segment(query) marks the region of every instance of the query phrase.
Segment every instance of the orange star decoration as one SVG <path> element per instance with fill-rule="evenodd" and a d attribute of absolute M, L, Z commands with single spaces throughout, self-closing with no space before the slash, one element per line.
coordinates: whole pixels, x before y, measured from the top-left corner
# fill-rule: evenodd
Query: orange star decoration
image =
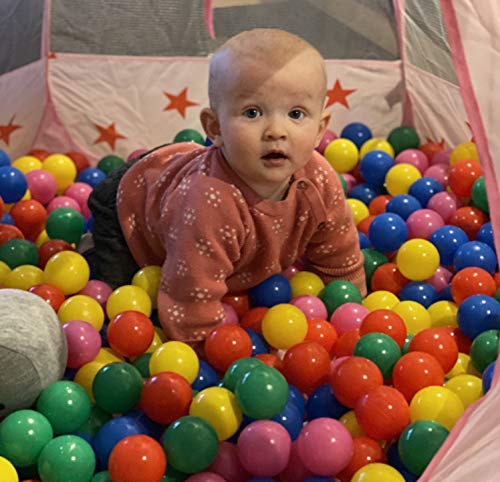
<path fill-rule="evenodd" d="M 346 98 L 358 89 L 343 89 L 338 79 L 337 79 L 332 89 L 327 90 L 326 94 L 328 98 L 325 108 L 327 108 L 336 103 L 339 103 L 343 105 L 347 108 L 350 108 Z"/>
<path fill-rule="evenodd" d="M 191 101 L 187 99 L 187 86 L 178 95 L 172 94 L 168 92 L 163 92 L 166 97 L 171 101 L 164 109 L 164 111 L 171 110 L 177 110 L 182 117 L 185 118 L 186 110 L 189 107 L 195 106 L 200 104 Z"/>
<path fill-rule="evenodd" d="M 126 139 L 126 137 L 116 132 L 115 123 L 113 122 L 107 127 L 101 126 L 97 124 L 94 124 L 97 129 L 99 130 L 100 134 L 99 138 L 93 143 L 96 144 L 103 142 L 107 142 L 113 151 L 115 148 L 115 144 L 118 139 Z"/>
<path fill-rule="evenodd" d="M 10 141 L 10 135 L 16 130 L 22 128 L 22 126 L 13 124 L 14 118 L 16 116 L 12 116 L 12 117 L 8 124 L 6 125 L 0 125 L 0 140 L 4 141 L 6 145 L 9 145 Z"/>

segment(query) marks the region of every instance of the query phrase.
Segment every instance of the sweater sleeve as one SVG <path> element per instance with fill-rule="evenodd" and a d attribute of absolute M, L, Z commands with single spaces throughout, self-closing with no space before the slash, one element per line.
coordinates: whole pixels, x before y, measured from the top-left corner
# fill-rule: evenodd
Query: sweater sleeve
<path fill-rule="evenodd" d="M 166 259 L 163 265 L 158 300 L 159 319 L 167 335 L 171 339 L 192 343 L 203 340 L 211 329 L 224 317 L 224 311 L 221 300 L 227 291 L 226 279 L 232 274 L 234 264 L 239 259 L 246 232 L 241 210 L 233 193 L 234 188 L 226 184 L 212 180 L 203 175 L 198 175 L 183 181 L 182 188 L 175 191 L 169 198 L 162 209 L 161 220 L 163 242 L 166 249 Z"/>
<path fill-rule="evenodd" d="M 326 197 L 327 218 L 325 222 L 321 222 L 306 249 L 306 257 L 309 263 L 309 268 L 321 277 L 325 283 L 337 280 L 346 280 L 351 282 L 359 289 L 362 296 L 366 296 L 367 291 L 364 267 L 364 259 L 360 249 L 356 226 L 355 226 L 350 208 L 345 199 L 341 184 L 336 173 L 332 170 L 330 177 L 330 187 Z"/>

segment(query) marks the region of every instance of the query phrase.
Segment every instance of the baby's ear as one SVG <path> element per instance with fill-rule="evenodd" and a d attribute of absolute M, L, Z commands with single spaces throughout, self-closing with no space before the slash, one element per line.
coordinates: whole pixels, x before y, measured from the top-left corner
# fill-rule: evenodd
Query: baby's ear
<path fill-rule="evenodd" d="M 321 141 L 322 138 L 326 131 L 331 118 L 331 115 L 329 111 L 325 110 L 324 110 L 321 115 L 320 124 L 316 141 L 316 146 L 318 146 Z"/>
<path fill-rule="evenodd" d="M 217 148 L 223 144 L 220 129 L 220 125 L 216 113 L 210 108 L 203 108 L 200 113 L 200 121 L 207 136 Z"/>

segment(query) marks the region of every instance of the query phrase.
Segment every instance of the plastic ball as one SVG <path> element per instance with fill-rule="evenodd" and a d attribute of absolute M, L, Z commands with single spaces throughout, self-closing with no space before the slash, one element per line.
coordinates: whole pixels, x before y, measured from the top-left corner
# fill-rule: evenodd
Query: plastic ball
<path fill-rule="evenodd" d="M 84 295 L 75 295 L 66 299 L 61 305 L 57 313 L 61 323 L 66 323 L 72 320 L 79 320 L 87 322 L 94 326 L 96 330 L 100 331 L 104 322 L 104 313 L 100 305 L 93 299 Z"/>
<path fill-rule="evenodd" d="M 199 472 L 199 473 L 192 475 L 186 479 L 185 478 L 186 482 L 226 482 L 226 479 L 212 472 Z M 256 479 L 252 479 L 250 480 L 254 480 Z"/>
<path fill-rule="evenodd" d="M 70 368 L 79 368 L 83 365 L 95 359 L 101 347 L 101 338 L 97 329 L 89 323 L 79 320 L 71 320 L 63 325 L 63 329 L 67 340 L 68 353 L 67 366 Z"/>
<path fill-rule="evenodd" d="M 389 134 L 387 140 L 393 146 L 395 153 L 398 154 L 406 149 L 416 149 L 419 147 L 420 141 L 419 137 L 417 133 L 413 128 L 406 126 L 401 126 L 393 129 Z"/>
<path fill-rule="evenodd" d="M 410 164 L 414 166 L 423 174 L 428 167 L 429 166 L 429 162 L 426 155 L 418 149 L 406 148 L 397 154 L 395 160 L 395 164 L 404 163 Z"/>
<path fill-rule="evenodd" d="M 192 142 L 200 144 L 205 146 L 205 141 L 203 136 L 197 131 L 193 129 L 183 129 L 176 134 L 174 138 L 173 143 L 188 142 Z"/>
<path fill-rule="evenodd" d="M 10 239 L 0 246 L 0 260 L 7 264 L 12 269 L 22 265 L 38 265 L 38 253 L 35 244 L 27 240 L 14 238 L 16 239 Z"/>
<path fill-rule="evenodd" d="M 90 297 L 97 301 L 101 306 L 104 309 L 108 298 L 112 292 L 111 287 L 106 283 L 102 281 L 93 279 L 88 281 L 83 289 L 78 293 Z"/>
<path fill-rule="evenodd" d="M 369 212 L 368 208 L 365 203 L 357 199 L 349 198 L 347 202 L 350 208 L 354 221 L 356 225 L 360 223 L 363 219 L 369 216 Z"/>
<path fill-rule="evenodd" d="M 0 166 L 0 195 L 6 204 L 14 203 L 22 199 L 26 192 L 28 187 L 27 181 L 23 172 L 15 167 L 8 165 L 10 166 Z"/>
<path fill-rule="evenodd" d="M 431 324 L 430 316 L 424 306 L 414 301 L 401 301 L 392 307 L 393 311 L 399 315 L 403 320 L 408 332 L 413 335 L 425 329 L 430 328 Z"/>
<path fill-rule="evenodd" d="M 17 202 L 11 209 L 10 213 L 16 225 L 23 233 L 26 238 L 34 242 L 45 226 L 47 219 L 47 212 L 41 203 L 35 200 L 31 199 Z"/>
<path fill-rule="evenodd" d="M 468 238 L 465 232 L 460 227 L 449 225 L 441 226 L 433 232 L 429 238 L 429 241 L 437 248 L 440 258 L 441 265 L 449 265 L 453 264 L 454 256 L 459 247 L 468 242 Z"/>
<path fill-rule="evenodd" d="M 383 186 L 387 172 L 394 164 L 394 159 L 386 152 L 379 150 L 372 150 L 367 153 L 361 158 L 360 167 L 360 171 L 366 182 L 376 186 Z"/>
<path fill-rule="evenodd" d="M 130 285 L 123 285 L 113 291 L 106 303 L 106 312 L 109 319 L 113 319 L 117 315 L 122 312 L 131 310 L 140 312 L 149 317 L 151 316 L 152 306 L 151 300 L 146 291 L 138 286 Z"/>
<path fill-rule="evenodd" d="M 377 197 L 383 195 L 383 190 L 381 186 L 375 186 L 371 184 L 367 183 L 360 183 L 353 187 L 349 192 L 349 199 L 356 199 L 362 202 L 366 206 L 370 205 L 373 200 Z"/>
<path fill-rule="evenodd" d="M 434 195 L 428 202 L 426 207 L 433 210 L 441 215 L 445 223 L 449 223 L 450 220 L 460 205 L 460 204 L 456 196 L 452 193 L 445 192 L 441 192 Z"/>
<path fill-rule="evenodd" d="M 105 173 L 96 167 L 89 167 L 80 171 L 77 176 L 75 181 L 87 184 L 93 188 L 95 188 L 101 181 L 105 179 L 106 175 Z"/>
<path fill-rule="evenodd" d="M 290 300 L 290 304 L 300 309 L 304 314 L 308 320 L 315 319 L 320 319 L 326 320 L 328 316 L 327 310 L 324 304 L 321 299 L 316 296 L 310 295 L 301 295 Z"/>
<path fill-rule="evenodd" d="M 64 251 L 74 251 L 73 247 L 70 244 L 63 240 L 57 239 L 52 240 L 48 239 L 41 244 L 38 248 L 39 262 L 39 266 L 43 269 L 45 269 L 47 263 L 50 258 L 57 253 Z"/>
<path fill-rule="evenodd" d="M 250 300 L 252 306 L 260 306 L 269 307 L 283 303 L 288 303 L 292 297 L 292 290 L 289 282 L 282 274 L 274 274 L 251 289 L 249 294 Z"/>
<path fill-rule="evenodd" d="M 405 242 L 400 248 L 397 255 L 396 260 L 400 272 L 407 278 L 413 281 L 422 281 L 432 276 L 436 270 L 440 263 L 439 252 L 432 243 L 424 239 L 416 238 Z"/>
<path fill-rule="evenodd" d="M 107 175 L 112 171 L 121 167 L 126 163 L 121 157 L 111 154 L 112 155 L 107 155 L 103 157 L 98 161 L 97 168 L 104 172 Z"/>
<path fill-rule="evenodd" d="M 154 329 L 152 321 L 142 313 L 138 311 L 133 311 L 129 310 L 120 313 L 111 320 L 107 328 L 107 339 L 112 349 L 117 353 L 123 356 L 130 357 L 138 356 L 146 351 L 152 342 L 154 335 Z"/>
<path fill-rule="evenodd" d="M 482 377 L 482 385 L 483 393 L 486 394 L 489 390 L 491 388 L 496 362 L 491 362 L 486 368 L 483 372 Z"/>
<path fill-rule="evenodd" d="M 448 388 L 457 394 L 460 398 L 465 409 L 469 407 L 473 403 L 483 396 L 482 379 L 476 376 L 468 374 L 463 374 L 452 378 L 445 383 L 445 387 Z"/>
<path fill-rule="evenodd" d="M 318 296 L 320 292 L 324 289 L 324 284 L 320 277 L 314 273 L 306 271 L 300 271 L 292 276 L 289 281 L 292 291 L 292 297 L 295 298 L 299 296 L 305 295 Z"/>
<path fill-rule="evenodd" d="M 418 282 L 411 282 L 401 289 L 399 293 L 399 298 L 403 301 L 414 301 L 418 303 L 427 308 L 431 305 L 439 300 L 439 295 L 437 291 L 430 283 Z"/>
<path fill-rule="evenodd" d="M 372 245 L 378 250 L 384 252 L 389 252 L 397 250 L 407 239 L 408 235 L 408 229 L 403 218 L 396 214 L 390 213 L 382 213 L 384 214 L 377 215 L 370 225 L 368 232 L 368 236 Z"/>
<path fill-rule="evenodd" d="M 479 209 L 472 206 L 459 207 L 449 218 L 448 223 L 459 227 L 465 231 L 469 239 L 473 240 L 482 226 L 488 221 L 488 216 Z"/>
<path fill-rule="evenodd" d="M 262 333 L 267 342 L 275 348 L 282 349 L 287 349 L 294 345 L 303 341 L 307 333 L 308 326 L 306 317 L 300 309 L 292 305 L 284 303 L 274 306 L 267 311 L 262 321 Z"/>
<path fill-rule="evenodd" d="M 485 184 L 484 176 L 481 176 L 475 180 L 472 186 L 471 193 L 472 203 L 473 201 L 474 205 L 486 213 L 489 213 L 489 205 L 487 196 L 487 192 Z"/>
<path fill-rule="evenodd" d="M 372 133 L 368 126 L 362 123 L 358 122 L 352 122 L 354 123 L 347 124 L 342 130 L 339 137 L 348 139 L 354 143 L 358 149 L 368 140 L 372 138 Z"/>
<path fill-rule="evenodd" d="M 441 328 L 430 328 L 421 331 L 414 336 L 411 341 L 409 347 L 409 351 L 420 351 L 428 353 L 434 356 L 441 365 L 445 373 L 447 373 L 452 369 L 456 362 L 458 357 L 458 347 L 452 335 L 447 331 Z"/>
<path fill-rule="evenodd" d="M 387 291 L 392 293 L 397 296 L 401 290 L 410 281 L 401 274 L 396 264 L 391 262 L 389 262 L 381 265 L 376 268 L 371 277 L 370 284 L 372 291 Z"/>
<path fill-rule="evenodd" d="M 352 282 L 341 280 L 336 280 L 327 284 L 320 296 L 320 298 L 324 303 L 328 311 L 328 315 L 331 316 L 334 311 L 340 306 L 346 303 L 356 303 L 360 304 L 362 300 L 361 294 L 358 288 Z"/>
<path fill-rule="evenodd" d="M 389 194 L 383 194 L 376 197 L 370 202 L 369 206 L 369 211 L 371 215 L 378 215 L 386 212 L 386 207 L 388 203 L 392 198 Z"/>
<path fill-rule="evenodd" d="M 351 482 L 379 482 L 383 480 L 385 482 L 405 482 L 405 480 L 401 474 L 394 468 L 389 465 L 382 463 L 369 463 L 358 470 L 352 477 Z"/>
<path fill-rule="evenodd" d="M 415 181 L 411 186 L 409 190 L 409 194 L 415 197 L 420 202 L 422 206 L 427 206 L 428 203 L 433 196 L 443 191 L 443 186 L 439 182 L 434 179 L 430 177 L 423 177 Z"/>
<path fill-rule="evenodd" d="M 392 309 L 401 302 L 399 300 L 392 292 L 383 290 L 378 290 L 371 293 L 364 299 L 362 303 L 364 307 L 371 311 L 378 309 Z"/>
<path fill-rule="evenodd" d="M 388 170 L 385 179 L 386 190 L 393 196 L 408 194 L 410 187 L 414 182 L 422 177 L 419 170 L 411 164 L 403 163 L 395 165 Z"/>
<path fill-rule="evenodd" d="M 460 246 L 456 251 L 453 260 L 453 265 L 456 272 L 468 267 L 476 267 L 481 268 L 491 274 L 495 272 L 497 265 L 497 259 L 494 251 L 486 244 L 476 241 L 470 241 Z"/>
<path fill-rule="evenodd" d="M 390 199 L 386 206 L 386 212 L 394 213 L 406 220 L 409 216 L 411 214 L 417 210 L 422 209 L 422 206 L 418 199 L 408 194 L 401 194 L 395 196 Z"/>
<path fill-rule="evenodd" d="M 399 315 L 391 310 L 383 309 L 377 309 L 367 314 L 364 319 L 360 327 L 360 333 L 361 337 L 370 333 L 375 333 L 384 334 L 392 338 L 401 349 L 405 342 L 407 331 L 404 321 Z"/>
<path fill-rule="evenodd" d="M 44 279 L 46 283 L 51 284 L 57 287 L 66 295 L 76 293 L 84 288 L 89 279 L 90 271 L 87 262 L 83 256 L 73 251 L 62 251 L 53 255 L 46 263 L 44 271 Z"/>
<path fill-rule="evenodd" d="M 380 333 L 369 333 L 365 335 L 362 335 L 360 339 L 356 344 L 353 351 L 354 356 L 364 357 L 374 362 L 380 370 L 384 379 L 387 380 L 391 378 L 394 365 L 401 356 L 401 350 L 396 341 L 386 334 Z"/>
<path fill-rule="evenodd" d="M 348 302 L 341 305 L 333 312 L 330 318 L 330 322 L 333 326 L 339 336 L 340 336 L 347 332 L 360 327 L 364 318 L 369 312 L 369 310 L 361 304 L 352 302 Z"/>
<path fill-rule="evenodd" d="M 310 319 L 308 322 L 308 330 L 306 336 L 305 341 L 312 341 L 317 343 L 323 347 L 331 357 L 333 354 L 334 347 L 338 339 L 338 334 L 332 324 L 325 320 L 319 319 Z"/>
<path fill-rule="evenodd" d="M 196 379 L 199 368 L 199 363 L 198 358 L 194 350 L 188 345 L 184 343 L 175 341 L 170 341 L 163 344 L 153 352 L 150 362 L 150 373 L 153 375 L 163 371 L 171 371 L 185 377 L 191 383 Z"/>
<path fill-rule="evenodd" d="M 433 233 L 444 225 L 444 222 L 441 216 L 436 212 L 429 209 L 422 209 L 414 212 L 407 218 L 406 222 L 408 229 L 408 238 L 416 238 L 429 239 Z"/>
<path fill-rule="evenodd" d="M 6 274 L 3 279 L 3 287 L 7 288 L 18 289 L 27 291 L 33 286 L 41 284 L 43 281 L 43 271 L 38 267 L 31 265 L 21 265 Z"/>
<path fill-rule="evenodd" d="M 473 184 L 478 178 L 482 176 L 482 170 L 480 165 L 478 162 L 468 159 L 459 160 L 459 161 L 450 167 L 448 182 L 451 189 L 457 196 L 466 197 L 471 197 Z"/>
<path fill-rule="evenodd" d="M 470 351 L 470 358 L 473 365 L 481 374 L 484 371 L 488 365 L 497 359 L 498 353 L 500 330 L 488 330 L 481 333 L 473 340 Z"/>
<path fill-rule="evenodd" d="M 457 315 L 457 321 L 461 331 L 472 340 L 476 338 L 480 333 L 494 329 L 500 329 L 500 304 L 495 298 L 485 295 L 472 295 L 464 300 L 458 308 Z"/>
<path fill-rule="evenodd" d="M 85 221 L 82 215 L 74 209 L 70 208 L 58 208 L 51 212 L 48 216 L 46 224 L 46 229 L 48 236 L 52 239 L 62 239 L 70 244 L 79 242 L 84 231 L 85 225 Z"/>
<path fill-rule="evenodd" d="M 446 164 L 434 164 L 429 167 L 424 171 L 423 175 L 434 180 L 439 183 L 442 188 L 446 188 L 448 184 L 448 178 L 449 166 Z"/>
<path fill-rule="evenodd" d="M 383 139 L 379 138 L 371 138 L 364 143 L 361 147 L 360 152 L 360 158 L 362 158 L 369 152 L 373 150 L 380 150 L 385 152 L 389 154 L 394 159 L 394 149 L 392 145 L 387 141 Z"/>
<path fill-rule="evenodd" d="M 483 225 L 477 233 L 476 240 L 477 241 L 485 243 L 493 249 L 495 250 L 493 233 L 491 221 Z"/>
<path fill-rule="evenodd" d="M 494 296 L 496 289 L 496 284 L 494 278 L 486 271 L 477 267 L 469 267 L 461 270 L 456 273 L 451 282 L 451 292 L 455 303 L 459 304 L 471 295 L 481 294 L 489 296 Z"/>
<path fill-rule="evenodd" d="M 329 129 L 327 129 L 324 134 L 320 141 L 319 145 L 315 149 L 321 154 L 323 154 L 327 146 L 334 140 L 338 138 L 337 134 L 332 131 Z"/>
<path fill-rule="evenodd" d="M 359 153 L 355 143 L 346 138 L 338 138 L 329 143 L 325 150 L 323 155 L 334 169 L 340 173 L 350 172 L 356 165 L 359 159 Z"/>
<path fill-rule="evenodd" d="M 312 392 L 308 398 L 306 407 L 307 419 L 310 421 L 317 418 L 328 417 L 338 419 L 349 410 L 349 409 L 340 403 L 336 398 L 330 385 L 328 384 L 324 384 L 319 386 Z"/>

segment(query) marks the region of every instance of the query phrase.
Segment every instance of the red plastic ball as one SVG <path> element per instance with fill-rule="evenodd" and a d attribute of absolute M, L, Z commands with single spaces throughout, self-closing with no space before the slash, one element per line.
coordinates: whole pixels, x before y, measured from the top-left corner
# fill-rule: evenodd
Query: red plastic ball
<path fill-rule="evenodd" d="M 284 374 L 288 382 L 298 388 L 301 392 L 309 394 L 317 387 L 322 384 L 327 383 L 330 373 L 330 358 L 329 354 L 323 346 L 313 341 L 305 341 L 295 345 L 288 349 L 283 359 L 284 365 Z"/>
<path fill-rule="evenodd" d="M 40 246 L 38 250 L 39 260 L 39 268 L 44 269 L 47 262 L 53 255 L 60 252 L 65 250 L 69 250 L 74 251 L 73 247 L 65 241 L 60 239 L 52 239 L 45 242 Z"/>
<path fill-rule="evenodd" d="M 365 316 L 360 327 L 360 337 L 369 333 L 382 333 L 387 335 L 394 339 L 401 349 L 403 347 L 406 341 L 407 329 L 403 319 L 396 313 L 387 309 L 377 309 Z"/>
<path fill-rule="evenodd" d="M 402 275 L 398 268 L 396 263 L 388 262 L 378 267 L 374 272 L 371 279 L 371 287 L 372 291 L 377 291 L 381 290 L 388 291 L 396 295 L 398 295 L 401 290 L 409 281 L 407 278 Z"/>
<path fill-rule="evenodd" d="M 269 353 L 262 353 L 264 354 L 259 354 L 255 356 L 255 358 L 260 360 L 268 366 L 276 369 L 282 373 L 283 373 L 284 369 L 284 365 L 283 360 L 280 359 L 280 358 L 273 354 Z"/>
<path fill-rule="evenodd" d="M 58 288 L 50 284 L 41 283 L 41 284 L 30 287 L 28 291 L 32 293 L 37 295 L 43 299 L 57 312 L 59 308 L 66 298 L 63 292 Z"/>
<path fill-rule="evenodd" d="M 360 337 L 360 333 L 358 328 L 348 331 L 344 333 L 338 338 L 337 342 L 334 347 L 334 355 L 338 358 L 344 356 L 348 356 L 352 355 L 355 345 L 359 341 Z"/>
<path fill-rule="evenodd" d="M 5 205 L 2 196 L 0 196 L 0 220 L 3 216 L 5 211 Z"/>
<path fill-rule="evenodd" d="M 385 208 L 392 196 L 388 195 L 379 195 L 372 199 L 372 200 L 369 204 L 368 208 L 371 215 L 375 215 L 375 216 L 380 214 L 385 213 Z"/>
<path fill-rule="evenodd" d="M 337 332 L 331 323 L 327 321 L 319 319 L 310 319 L 308 322 L 308 330 L 306 336 L 305 341 L 312 341 L 322 345 L 331 357 L 336 343 L 338 339 L 338 335 Z"/>
<path fill-rule="evenodd" d="M 448 222 L 450 224 L 461 228 L 466 233 L 470 240 L 475 240 L 478 232 L 482 225 L 488 222 L 488 217 L 484 212 L 477 208 L 470 206 L 464 206 L 459 208 L 453 213 Z"/>
<path fill-rule="evenodd" d="M 179 418 L 188 414 L 190 405 L 192 400 L 192 390 L 188 381 L 182 376 L 176 373 L 164 371 L 157 374 L 146 379 L 141 393 L 141 397 L 139 405 L 146 415 L 152 420 L 161 424 L 168 424 L 173 422 Z"/>
<path fill-rule="evenodd" d="M 90 167 L 90 164 L 88 158 L 83 154 L 79 152 L 73 151 L 71 151 L 64 154 L 69 157 L 73 160 L 73 161 L 77 170 L 78 174 L 79 173 L 83 170 Z"/>
<path fill-rule="evenodd" d="M 38 236 L 45 227 L 46 222 L 48 215 L 46 209 L 40 202 L 33 199 L 28 200 L 23 200 L 19 201 L 11 208 L 10 213 L 16 225 L 23 233 L 27 240 L 35 241 Z"/>
<path fill-rule="evenodd" d="M 21 230 L 15 226 L 10 224 L 0 224 L 0 246 L 1 246 L 11 239 L 25 239 L 25 237 Z"/>
<path fill-rule="evenodd" d="M 369 215 L 361 220 L 356 226 L 357 230 L 368 236 L 368 233 L 371 222 L 375 219 L 376 215 Z"/>
<path fill-rule="evenodd" d="M 115 482 L 160 482 L 165 472 L 167 463 L 165 453 L 160 443 L 148 436 L 144 435 L 134 435 L 123 438 L 112 450 L 109 457 L 108 468 L 111 479 Z"/>
<path fill-rule="evenodd" d="M 111 320 L 107 328 L 107 338 L 111 348 L 118 354 L 128 357 L 133 357 L 141 355 L 148 349 L 152 342 L 154 337 L 154 326 L 151 320 L 141 312 L 132 310 L 128 310 L 120 313 Z"/>
<path fill-rule="evenodd" d="M 466 267 L 455 274 L 451 281 L 451 294 L 455 303 L 459 304 L 467 298 L 467 297 L 478 294 L 482 294 L 493 297 L 497 289 L 495 281 L 492 275 L 488 272 L 478 267 Z"/>
<path fill-rule="evenodd" d="M 249 296 L 245 293 L 235 293 L 233 294 L 228 294 L 223 297 L 221 301 L 230 305 L 234 308 L 240 320 L 246 312 L 250 309 Z"/>
<path fill-rule="evenodd" d="M 252 353 L 252 342 L 250 337 L 244 329 L 239 326 L 233 325 L 219 325 L 210 332 L 205 341 L 204 348 L 206 357 L 209 364 L 216 370 L 220 372 L 225 372 L 230 365 L 235 361 L 241 358 L 250 357 Z"/>
<path fill-rule="evenodd" d="M 51 154 L 50 153 L 50 152 L 44 149 L 42 149 L 34 148 L 29 151 L 28 155 L 31 156 L 35 157 L 41 161 L 42 161 Z"/>
<path fill-rule="evenodd" d="M 384 383 L 381 371 L 375 363 L 368 359 L 362 357 L 352 356 L 339 363 L 330 375 L 330 383 L 335 396 L 339 402 L 348 407 L 353 408 L 360 397 Z"/>
<path fill-rule="evenodd" d="M 240 322 L 240 326 L 245 329 L 250 329 L 255 331 L 261 334 L 262 330 L 261 326 L 262 324 L 262 320 L 269 308 L 265 307 L 256 307 L 249 310 L 241 317 Z"/>
<path fill-rule="evenodd" d="M 471 349 L 472 341 L 469 337 L 462 332 L 459 327 L 447 326 L 441 327 L 450 334 L 453 338 L 457 344 L 460 353 L 469 354 Z"/>
<path fill-rule="evenodd" d="M 399 436 L 410 422 L 410 412 L 408 403 L 403 395 L 397 389 L 387 386 L 379 386 L 360 397 L 357 402 L 355 408 L 355 415 L 360 427 L 367 436 L 377 440 L 391 440 Z"/>
<path fill-rule="evenodd" d="M 409 403 L 415 394 L 420 390 L 428 386 L 435 385 L 441 386 L 444 382 L 445 373 L 442 367 L 436 358 L 428 353 L 417 351 L 412 351 L 402 356 L 396 363 L 393 370 L 392 377 L 394 387 L 401 392 Z"/>
<path fill-rule="evenodd" d="M 428 353 L 434 356 L 438 361 L 442 367 L 445 373 L 448 373 L 454 366 L 458 358 L 458 347 L 452 335 L 447 330 L 440 328 L 429 328 L 421 331 L 414 336 L 410 342 L 409 347 L 409 351 L 420 351 Z"/>
<path fill-rule="evenodd" d="M 474 160 L 464 159 L 459 161 L 449 169 L 449 174 L 448 183 L 452 191 L 457 195 L 463 197 L 470 197 L 474 182 L 482 175 L 482 170 L 480 164 Z"/>
<path fill-rule="evenodd" d="M 433 157 L 436 153 L 444 150 L 444 143 L 439 143 L 432 141 L 429 140 L 428 142 L 419 146 L 418 149 L 424 153 L 428 159 L 428 160 L 432 160 Z"/>

